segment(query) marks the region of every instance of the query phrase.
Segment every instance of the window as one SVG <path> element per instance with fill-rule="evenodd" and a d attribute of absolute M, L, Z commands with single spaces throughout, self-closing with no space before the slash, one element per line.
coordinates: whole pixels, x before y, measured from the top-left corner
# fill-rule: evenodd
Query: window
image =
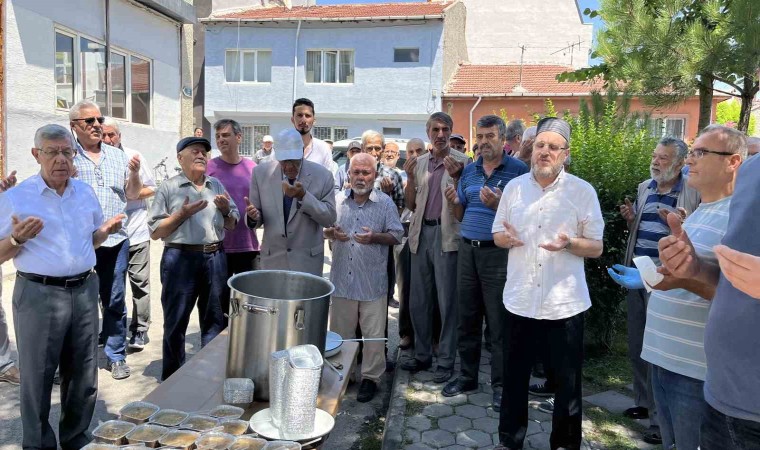
<path fill-rule="evenodd" d="M 55 66 L 56 92 L 56 107 L 68 109 L 74 104 L 74 91 L 75 87 L 74 82 L 74 37 L 56 32 L 56 39 Z"/>
<path fill-rule="evenodd" d="M 394 62 L 403 63 L 419 63 L 419 48 L 395 48 L 394 51 Z"/>
<path fill-rule="evenodd" d="M 679 138 L 683 140 L 685 128 L 685 118 L 651 118 L 650 128 L 651 134 L 656 137 L 670 136 Z"/>
<path fill-rule="evenodd" d="M 393 128 L 383 127 L 383 135 L 386 136 L 401 136 L 401 128 Z"/>
<path fill-rule="evenodd" d="M 313 127 L 313 133 L 314 137 L 323 140 L 331 140 L 334 142 L 348 139 L 348 127 Z"/>
<path fill-rule="evenodd" d="M 242 136 L 240 148 L 240 154 L 244 156 L 253 156 L 255 152 L 263 147 L 263 136 L 270 134 L 270 125 L 248 125 L 246 126 L 242 126 Z"/>
<path fill-rule="evenodd" d="M 107 88 L 106 65 L 106 48 L 104 44 L 90 38 L 66 31 L 56 30 L 55 55 L 56 108 L 68 109 L 79 100 L 88 99 L 98 104 L 103 114 L 109 114 L 114 117 L 148 125 L 151 123 L 151 94 L 152 80 L 151 61 L 120 49 L 112 49 L 110 53 L 110 87 Z M 108 104 L 108 89 L 111 94 L 111 105 Z"/>
<path fill-rule="evenodd" d="M 351 50 L 309 50 L 307 54 L 305 70 L 306 80 L 307 83 L 354 83 L 354 52 Z"/>
<path fill-rule="evenodd" d="M 225 54 L 225 81 L 230 82 L 271 82 L 272 54 L 271 50 L 227 50 Z"/>

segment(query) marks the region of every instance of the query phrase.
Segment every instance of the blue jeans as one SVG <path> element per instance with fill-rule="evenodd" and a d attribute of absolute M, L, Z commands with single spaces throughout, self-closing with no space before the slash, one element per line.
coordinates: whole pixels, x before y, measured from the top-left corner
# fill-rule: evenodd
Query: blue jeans
<path fill-rule="evenodd" d="M 185 337 L 190 317 L 197 299 L 197 304 L 201 333 L 201 347 L 205 346 L 223 330 L 225 326 L 221 300 L 226 291 L 227 273 L 226 257 L 223 251 L 205 253 L 165 247 L 160 268 L 162 287 L 161 299 L 164 317 L 162 380 L 166 379 L 185 363 Z"/>
<path fill-rule="evenodd" d="M 706 403 L 700 430 L 700 446 L 701 450 L 756 450 L 760 449 L 760 422 L 730 417 L 720 412 Z"/>
<path fill-rule="evenodd" d="M 129 241 L 125 240 L 112 247 L 101 247 L 96 250 L 96 264 L 95 269 L 100 280 L 99 295 L 101 300 L 103 319 L 102 334 L 105 339 L 104 351 L 109 361 L 116 362 L 126 359 L 127 311 L 125 300 L 126 278 L 129 256 Z"/>
<path fill-rule="evenodd" d="M 652 365 L 652 386 L 656 405 L 659 415 L 659 422 L 663 449 L 668 450 L 675 445 L 680 450 L 697 450 L 699 443 L 699 431 L 704 409 L 707 404 L 704 399 L 703 390 L 703 381 L 672 372 L 656 365 Z"/>

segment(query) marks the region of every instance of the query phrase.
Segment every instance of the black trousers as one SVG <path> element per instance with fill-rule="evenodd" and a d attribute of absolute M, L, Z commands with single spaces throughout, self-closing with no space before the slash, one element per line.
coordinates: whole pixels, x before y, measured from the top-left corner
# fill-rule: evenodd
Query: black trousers
<path fill-rule="evenodd" d="M 508 368 L 505 373 L 499 428 L 500 442 L 509 447 L 522 448 L 528 426 L 528 387 L 536 350 L 535 344 L 544 334 L 549 350 L 549 362 L 554 374 L 556 385 L 555 402 L 550 440 L 550 446 L 552 450 L 562 447 L 575 450 L 580 449 L 582 434 L 581 430 L 582 416 L 582 374 L 584 313 L 558 320 L 539 320 L 519 316 L 507 311 L 504 338 L 508 344 L 504 346 L 504 366 Z"/>
<path fill-rule="evenodd" d="M 459 320 L 458 329 L 458 350 L 461 367 L 461 376 L 464 380 L 477 382 L 481 355 L 483 328 L 483 318 L 485 317 L 490 337 L 492 354 L 491 369 L 491 381 L 494 388 L 503 386 L 503 326 L 506 320 L 506 310 L 503 304 L 503 293 L 507 272 L 507 250 L 498 247 L 476 248 L 462 241 L 459 246 L 458 257 Z"/>
<path fill-rule="evenodd" d="M 251 271 L 257 270 L 256 260 L 259 255 L 259 251 L 247 252 L 225 253 L 227 264 L 227 280 L 236 274 Z M 221 301 L 222 311 L 224 315 L 224 325 L 227 326 L 228 322 L 227 314 L 229 314 L 230 296 L 230 288 L 225 284 L 225 289 L 222 295 Z"/>

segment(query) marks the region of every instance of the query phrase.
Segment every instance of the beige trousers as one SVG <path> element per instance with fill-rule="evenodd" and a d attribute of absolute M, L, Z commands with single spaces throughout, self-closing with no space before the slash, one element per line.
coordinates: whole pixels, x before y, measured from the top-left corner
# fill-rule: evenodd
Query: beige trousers
<path fill-rule="evenodd" d="M 359 301 L 333 296 L 330 311 L 330 330 L 339 334 L 345 339 L 355 338 L 357 324 L 359 324 L 364 338 L 383 338 L 387 316 L 387 295 L 383 294 L 380 298 L 369 301 Z M 363 344 L 362 377 L 378 383 L 385 370 L 385 341 L 370 341 Z"/>

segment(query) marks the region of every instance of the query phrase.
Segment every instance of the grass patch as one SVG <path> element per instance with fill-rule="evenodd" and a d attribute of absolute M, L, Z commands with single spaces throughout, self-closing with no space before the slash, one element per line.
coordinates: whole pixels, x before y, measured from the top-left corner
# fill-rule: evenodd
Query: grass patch
<path fill-rule="evenodd" d="M 640 430 L 644 427 L 634 421 L 611 413 L 599 407 L 586 407 L 583 411 L 592 423 L 592 429 L 586 433 L 586 438 L 596 443 L 601 444 L 606 450 L 637 450 L 639 446 L 631 439 L 623 432 L 622 428 L 627 428 L 633 430 Z"/>
<path fill-rule="evenodd" d="M 385 417 L 375 417 L 364 426 L 360 434 L 359 443 L 359 450 L 381 450 L 382 446 L 383 433 L 385 424 Z"/>
<path fill-rule="evenodd" d="M 601 354 L 593 352 L 589 352 L 584 362 L 583 373 L 584 395 L 610 390 L 624 390 L 626 385 L 632 383 L 632 371 L 627 353 L 627 344 L 625 336 L 618 334 L 611 353 Z"/>

